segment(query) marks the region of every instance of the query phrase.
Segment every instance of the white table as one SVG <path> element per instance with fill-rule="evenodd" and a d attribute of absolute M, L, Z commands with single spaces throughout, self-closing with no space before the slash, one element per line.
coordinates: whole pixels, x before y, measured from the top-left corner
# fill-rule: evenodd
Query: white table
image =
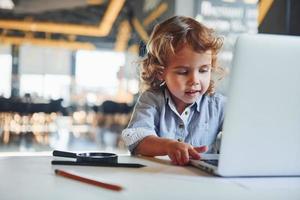
<path fill-rule="evenodd" d="M 70 199 L 75 200 L 110 199 L 114 200 L 123 199 L 133 200 L 137 199 L 146 200 L 164 199 L 169 200 L 179 199 L 183 200 L 190 199 L 240 199 L 273 199 L 282 199 L 287 200 L 300 199 L 300 177 L 278 178 L 223 178 L 211 176 L 195 168 L 189 166 L 185 167 L 173 166 L 165 157 L 153 158 L 122 156 L 118 157 L 120 162 L 134 162 L 147 165 L 147 167 L 134 169 L 126 168 L 98 167 L 66 166 L 52 166 L 50 163 L 53 158 L 50 156 L 22 156 L 18 157 L 0 157 L 0 200 L 51 199 Z M 69 172 L 97 180 L 120 185 L 126 188 L 120 192 L 116 192 L 100 188 L 54 175 L 54 169 L 62 169 Z"/>

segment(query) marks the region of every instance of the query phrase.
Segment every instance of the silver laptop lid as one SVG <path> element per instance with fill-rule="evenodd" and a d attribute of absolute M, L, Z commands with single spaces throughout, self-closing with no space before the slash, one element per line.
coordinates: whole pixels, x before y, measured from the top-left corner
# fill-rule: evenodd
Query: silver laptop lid
<path fill-rule="evenodd" d="M 230 80 L 230 86 L 224 124 L 218 173 L 224 176 L 263 176 L 300 175 L 300 37 L 256 34 L 258 35 L 243 35 L 237 40 Z"/>

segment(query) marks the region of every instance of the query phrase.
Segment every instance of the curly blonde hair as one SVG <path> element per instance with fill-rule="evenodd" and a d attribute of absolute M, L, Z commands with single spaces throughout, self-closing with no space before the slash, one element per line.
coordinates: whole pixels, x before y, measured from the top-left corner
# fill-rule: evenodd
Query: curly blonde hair
<path fill-rule="evenodd" d="M 221 79 L 225 74 L 225 70 L 217 64 L 217 55 L 223 44 L 223 38 L 214 35 L 214 31 L 208 28 L 194 19 L 192 18 L 180 16 L 175 16 L 155 26 L 146 47 L 147 48 L 147 52 L 145 56 L 141 61 L 141 74 L 142 90 L 149 89 L 158 90 L 162 82 L 160 78 L 166 68 L 169 57 L 176 54 L 183 46 L 188 45 L 195 51 L 202 54 L 208 50 L 212 50 L 212 73 L 221 75 Z M 207 93 L 212 94 L 215 90 L 215 81 L 211 80 Z"/>

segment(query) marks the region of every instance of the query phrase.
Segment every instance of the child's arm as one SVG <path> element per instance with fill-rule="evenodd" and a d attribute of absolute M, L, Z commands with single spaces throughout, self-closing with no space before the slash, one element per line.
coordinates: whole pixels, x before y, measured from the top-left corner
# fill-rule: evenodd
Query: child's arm
<path fill-rule="evenodd" d="M 182 165 L 184 165 L 188 164 L 189 160 L 190 157 L 194 159 L 200 159 L 199 153 L 201 153 L 207 151 L 207 146 L 198 147 L 194 147 L 189 144 L 188 144 L 165 138 L 162 138 L 152 135 L 145 137 L 138 145 L 134 151 L 138 154 L 149 156 L 155 156 L 168 155 L 170 158 L 173 164 Z"/>

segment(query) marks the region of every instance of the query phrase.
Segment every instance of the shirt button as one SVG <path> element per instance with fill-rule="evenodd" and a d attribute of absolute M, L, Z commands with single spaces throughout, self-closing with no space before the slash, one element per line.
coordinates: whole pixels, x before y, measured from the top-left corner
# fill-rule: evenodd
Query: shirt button
<path fill-rule="evenodd" d="M 181 129 L 184 128 L 184 124 L 179 124 L 179 128 Z"/>
<path fill-rule="evenodd" d="M 185 115 L 188 115 L 188 111 L 185 111 Z"/>

